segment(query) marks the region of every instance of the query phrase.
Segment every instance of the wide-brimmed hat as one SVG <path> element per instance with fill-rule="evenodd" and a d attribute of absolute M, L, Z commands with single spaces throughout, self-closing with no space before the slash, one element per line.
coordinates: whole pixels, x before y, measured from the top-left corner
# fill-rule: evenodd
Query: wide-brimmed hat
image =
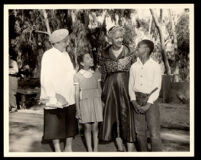
<path fill-rule="evenodd" d="M 61 41 L 68 36 L 69 32 L 67 29 L 57 29 L 59 30 L 55 30 L 54 33 L 53 31 L 49 38 L 49 41 L 52 43 L 56 43 Z"/>

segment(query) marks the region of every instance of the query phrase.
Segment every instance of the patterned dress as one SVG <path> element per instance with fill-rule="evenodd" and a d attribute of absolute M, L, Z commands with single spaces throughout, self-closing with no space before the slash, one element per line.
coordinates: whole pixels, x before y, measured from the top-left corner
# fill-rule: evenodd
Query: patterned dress
<path fill-rule="evenodd" d="M 82 123 L 97 122 L 101 122 L 103 119 L 101 96 L 101 92 L 99 87 L 98 89 L 98 84 L 101 79 L 101 76 L 99 72 L 95 72 L 91 71 L 91 75 L 88 73 L 86 73 L 90 71 L 81 70 L 75 75 L 74 80 L 75 85 L 79 85 L 80 89 L 80 105 L 81 119 L 79 119 L 79 122 Z"/>
<path fill-rule="evenodd" d="M 136 137 L 135 134 L 134 122 L 133 113 L 133 109 L 131 105 L 129 96 L 128 91 L 129 71 L 131 66 L 136 60 L 135 56 L 130 50 L 127 46 L 123 46 L 123 49 L 117 58 L 111 51 L 110 45 L 102 54 L 99 60 L 100 62 L 100 68 L 102 73 L 103 85 L 102 99 L 104 103 L 103 119 L 103 123 L 100 132 L 100 138 L 105 141 L 109 141 L 116 137 L 120 137 L 124 140 L 128 142 L 134 142 Z"/>

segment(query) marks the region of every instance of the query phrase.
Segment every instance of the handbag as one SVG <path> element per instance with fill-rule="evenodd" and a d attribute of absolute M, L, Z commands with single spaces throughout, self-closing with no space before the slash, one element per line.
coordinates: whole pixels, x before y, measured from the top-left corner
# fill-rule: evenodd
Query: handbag
<path fill-rule="evenodd" d="M 155 88 L 148 94 L 140 92 L 135 92 L 136 98 L 137 103 L 141 106 L 142 106 L 146 105 L 148 100 L 151 95 L 152 94 L 159 88 L 157 87 Z"/>

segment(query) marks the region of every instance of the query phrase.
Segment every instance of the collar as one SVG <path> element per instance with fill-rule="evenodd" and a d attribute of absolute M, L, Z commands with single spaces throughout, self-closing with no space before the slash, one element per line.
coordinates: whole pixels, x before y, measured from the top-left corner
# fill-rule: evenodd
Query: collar
<path fill-rule="evenodd" d="M 57 53 L 61 53 L 64 54 L 62 53 L 66 54 L 68 52 L 66 51 L 61 52 L 61 51 L 54 47 L 53 48 Z"/>
<path fill-rule="evenodd" d="M 142 63 L 139 57 L 137 57 L 137 61 L 140 65 L 144 65 L 150 63 L 151 62 L 152 64 L 153 60 L 151 57 L 145 62 L 145 64 Z"/>
<path fill-rule="evenodd" d="M 91 78 L 94 72 L 92 69 L 87 70 L 81 69 L 79 72 L 86 78 Z"/>

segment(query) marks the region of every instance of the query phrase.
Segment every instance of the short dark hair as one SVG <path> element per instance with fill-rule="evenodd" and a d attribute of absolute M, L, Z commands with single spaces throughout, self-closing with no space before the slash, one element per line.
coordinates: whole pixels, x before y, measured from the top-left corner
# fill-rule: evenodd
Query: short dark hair
<path fill-rule="evenodd" d="M 77 57 L 77 61 L 79 66 L 79 70 L 83 68 L 83 66 L 81 64 L 82 61 L 83 63 L 84 57 L 87 53 L 88 54 L 91 56 L 92 56 L 90 52 L 85 52 L 81 54 Z"/>
<path fill-rule="evenodd" d="M 77 57 L 77 61 L 80 66 L 81 62 L 83 62 L 84 56 L 84 55 L 88 54 L 92 55 L 90 53 L 86 52 L 85 52 L 81 54 Z"/>
<path fill-rule="evenodd" d="M 153 41 L 145 39 L 145 40 L 140 41 L 137 46 L 139 47 L 141 45 L 145 45 L 143 44 L 147 45 L 150 50 L 150 54 L 149 52 L 150 55 L 152 53 L 154 49 L 154 45 Z"/>

